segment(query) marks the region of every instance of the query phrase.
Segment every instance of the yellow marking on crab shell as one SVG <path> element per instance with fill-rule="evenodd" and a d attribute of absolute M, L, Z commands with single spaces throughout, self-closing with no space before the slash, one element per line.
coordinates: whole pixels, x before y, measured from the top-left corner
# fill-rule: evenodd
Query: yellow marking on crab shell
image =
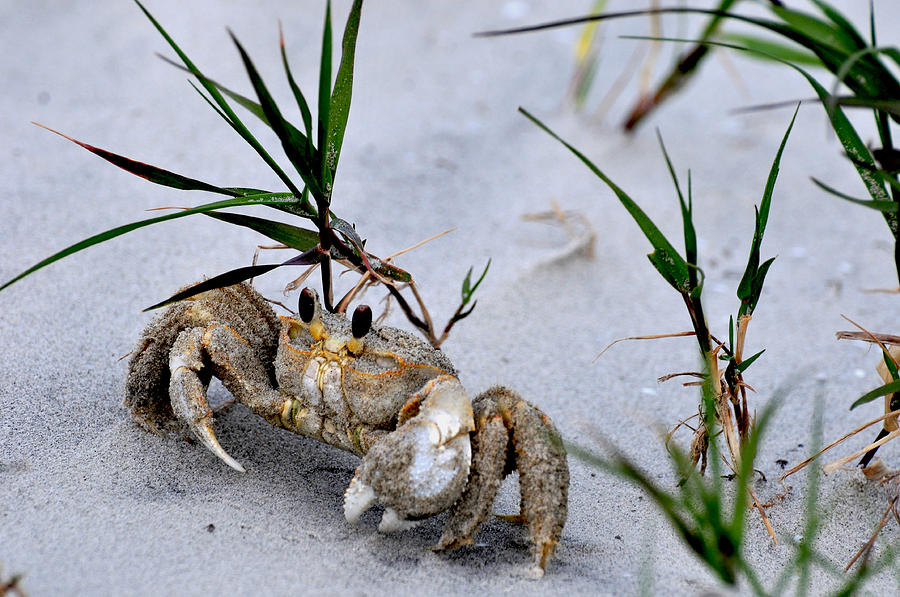
<path fill-rule="evenodd" d="M 293 352 L 307 357 L 313 354 L 313 350 L 304 350 L 294 346 L 288 343 L 283 343 L 284 347 Z"/>
<path fill-rule="evenodd" d="M 389 376 L 396 376 L 401 375 L 406 372 L 406 370 L 415 368 L 431 370 L 443 375 L 449 375 L 449 372 L 433 366 L 418 364 L 405 364 L 402 368 L 394 370 L 377 373 L 370 373 L 359 370 L 347 365 L 347 370 L 361 376 L 373 378 L 377 378 Z"/>
<path fill-rule="evenodd" d="M 288 327 L 287 334 L 290 339 L 296 339 L 299 335 L 302 329 L 300 325 L 296 321 L 291 321 Z"/>
<path fill-rule="evenodd" d="M 350 353 L 356 355 L 360 354 L 364 348 L 364 344 L 363 340 L 352 337 L 347 343 L 347 348 Z"/>
<path fill-rule="evenodd" d="M 292 399 L 287 399 L 284 403 L 281 410 L 280 416 L 283 426 L 287 427 L 288 424 L 292 422 L 292 415 L 293 403 L 296 401 Z"/>
<path fill-rule="evenodd" d="M 360 424 L 353 429 L 348 431 L 348 437 L 351 441 L 352 445 L 355 447 L 359 454 L 363 454 L 364 452 L 361 443 L 361 432 L 364 426 Z"/>
<path fill-rule="evenodd" d="M 450 373 L 444 370 L 434 366 L 416 363 L 409 363 L 394 353 L 387 351 L 380 351 L 375 354 L 376 358 L 379 356 L 389 356 L 396 361 L 397 367 L 394 369 L 377 373 L 371 373 L 358 370 L 348 365 L 346 369 L 358 375 L 362 376 L 375 378 L 392 375 L 399 375 L 404 373 L 407 369 L 416 368 L 431 370 L 439 373 L 442 375 L 450 375 Z"/>
<path fill-rule="evenodd" d="M 316 383 L 318 388 L 320 392 L 324 392 L 324 388 L 325 382 L 324 378 L 330 367 L 328 367 L 328 361 L 327 361 L 318 364 L 316 372 Z"/>
<path fill-rule="evenodd" d="M 312 336 L 315 340 L 319 341 L 326 338 L 327 334 L 323 323 L 319 320 L 313 320 L 309 325 L 309 331 Z"/>
<path fill-rule="evenodd" d="M 242 336 L 232 327 L 228 325 L 224 324 L 214 324 L 209 327 L 206 332 L 203 336 L 202 342 L 204 346 L 208 346 L 209 342 L 206 338 L 208 337 L 212 328 L 217 327 L 221 327 L 229 331 L 235 337 L 239 340 L 245 345 L 250 346 L 250 342 Z"/>

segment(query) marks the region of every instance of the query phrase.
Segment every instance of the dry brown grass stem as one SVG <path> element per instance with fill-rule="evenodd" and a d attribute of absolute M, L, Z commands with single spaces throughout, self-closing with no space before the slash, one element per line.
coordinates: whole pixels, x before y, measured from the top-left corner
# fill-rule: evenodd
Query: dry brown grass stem
<path fill-rule="evenodd" d="M 615 340 L 609 344 L 591 361 L 594 362 L 600 358 L 606 351 L 614 345 L 622 341 L 639 340 L 647 340 L 669 338 L 677 337 L 694 336 L 696 332 L 692 331 L 685 331 L 685 332 L 662 334 L 626 337 Z"/>
<path fill-rule="evenodd" d="M 900 345 L 900 336 L 888 334 L 884 334 L 864 332 L 840 331 L 835 334 L 838 340 L 846 339 L 874 343 L 880 343 L 894 345 Z"/>
<path fill-rule="evenodd" d="M 893 510 L 895 518 L 898 516 L 895 508 L 899 497 L 895 495 L 890 501 L 888 507 L 882 516 L 880 521 L 871 537 L 867 542 L 853 557 L 849 562 L 844 569 L 845 572 L 849 571 L 855 562 L 862 556 L 864 556 L 862 565 L 864 566 L 871 552 L 878 535 L 888 520 L 888 516 Z"/>
<path fill-rule="evenodd" d="M 397 288 L 397 284 L 390 280 L 378 276 L 367 270 L 361 274 L 360 278 L 354 286 L 341 300 L 336 307 L 336 312 L 341 313 L 345 312 L 350 302 L 355 299 L 360 298 L 367 288 L 379 282 Z M 395 252 L 383 259 L 384 262 L 389 263 L 395 258 L 418 248 L 457 229 L 454 227 L 433 235 L 410 246 Z M 419 304 L 422 310 L 424 319 L 431 329 L 431 320 L 424 305 L 419 299 Z M 299 285 L 294 281 L 289 284 L 284 291 L 295 290 Z M 384 312 L 379 318 L 379 322 L 387 316 L 387 306 Z M 308 271 L 302 278 L 304 280 L 309 275 Z M 349 266 L 347 272 L 356 268 Z M 416 292 L 411 282 L 410 287 Z"/>
<path fill-rule="evenodd" d="M 689 376 L 701 378 L 705 377 L 702 372 L 689 371 L 685 372 L 679 372 L 667 374 L 657 378 L 657 383 L 662 383 L 674 378 L 684 376 Z M 683 385 L 695 384 L 696 382 L 688 382 Z"/>
<path fill-rule="evenodd" d="M 891 416 L 900 415 L 900 410 L 896 410 L 881 416 L 868 422 L 854 430 L 846 434 L 820 450 L 810 457 L 790 469 L 779 478 L 782 481 L 791 475 L 805 467 L 823 453 L 869 427 Z M 864 454 L 868 448 L 859 453 Z"/>
<path fill-rule="evenodd" d="M 765 511 L 765 507 L 760 502 L 754 491 L 748 485 L 747 489 L 753 501 L 754 506 L 753 507 L 757 509 L 763 521 L 764 525 L 774 544 L 778 546 L 778 541 L 770 521 Z"/>
<path fill-rule="evenodd" d="M 682 426 L 684 426 L 696 433 L 697 430 L 686 423 L 691 420 L 700 416 L 700 413 L 698 412 L 685 419 L 682 420 L 666 434 L 664 444 L 667 450 L 669 442 L 677 430 Z"/>
<path fill-rule="evenodd" d="M 302 274 L 290 282 L 286 285 L 283 291 L 285 294 L 294 290 L 295 290 L 305 283 L 306 279 L 317 269 L 318 265 L 319 264 L 315 264 L 306 269 Z"/>
<path fill-rule="evenodd" d="M 778 541 L 770 521 L 765 511 L 765 506 L 761 503 L 750 485 L 748 480 L 746 488 L 752 500 L 753 504 L 752 508 L 755 508 L 759 513 L 763 521 L 765 528 L 772 539 L 775 545 L 778 545 Z M 738 465 L 738 462 L 732 454 L 733 462 L 730 462 L 721 454 L 722 459 L 731 470 L 733 474 L 737 475 L 736 465 Z M 765 480 L 764 475 L 762 480 Z M 753 473 L 751 470 L 751 477 Z"/>
<path fill-rule="evenodd" d="M 859 324 L 842 314 L 841 317 L 848 321 L 862 331 L 872 342 L 877 343 L 884 353 L 890 357 L 894 363 L 895 367 L 899 364 L 894 359 L 890 352 L 876 334 L 874 334 Z M 840 340 L 840 335 L 837 336 Z"/>
<path fill-rule="evenodd" d="M 840 467 L 874 449 L 879 447 L 897 437 L 900 436 L 900 429 L 890 433 L 881 439 L 868 445 L 863 449 L 850 455 L 829 463 L 823 468 L 823 472 L 827 474 Z M 891 414 L 897 415 L 898 411 L 894 411 L 883 418 L 885 418 Z"/>
<path fill-rule="evenodd" d="M 651 88 L 653 72 L 658 61 L 661 45 L 661 41 L 649 41 L 650 49 L 646 60 L 643 66 L 640 79 L 640 85 L 641 95 L 647 94 Z M 658 13 L 651 13 L 650 18 L 650 37 L 661 37 L 661 15 Z M 653 0 L 650 5 L 651 10 L 658 8 L 659 4 L 658 0 Z"/>
<path fill-rule="evenodd" d="M 599 121 L 603 121 L 614 104 L 625 89 L 628 83 L 637 71 L 646 50 L 644 44 L 636 44 L 634 49 L 627 63 L 598 104 L 594 112 L 593 117 Z"/>

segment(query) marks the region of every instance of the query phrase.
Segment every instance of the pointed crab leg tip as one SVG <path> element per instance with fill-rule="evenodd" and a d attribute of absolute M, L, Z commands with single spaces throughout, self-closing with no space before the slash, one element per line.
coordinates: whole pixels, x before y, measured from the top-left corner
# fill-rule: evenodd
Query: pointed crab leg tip
<path fill-rule="evenodd" d="M 246 469 L 223 449 L 219 443 L 209 423 L 199 423 L 194 426 L 192 430 L 197 438 L 215 455 L 230 467 L 241 473 L 245 473 Z"/>
<path fill-rule="evenodd" d="M 354 476 L 344 495 L 344 503 L 343 507 L 346 520 L 351 524 L 355 524 L 363 513 L 371 507 L 376 500 L 376 496 L 374 490 L 367 485 L 361 482 Z"/>
<path fill-rule="evenodd" d="M 226 453 L 223 458 L 220 456 L 223 460 L 227 464 L 236 471 L 240 473 L 246 473 L 246 469 L 238 462 L 231 457 Z"/>
<path fill-rule="evenodd" d="M 379 523 L 378 530 L 383 533 L 390 533 L 406 531 L 417 526 L 422 521 L 414 520 L 408 520 L 401 518 L 397 512 L 391 508 L 386 508 Z"/>

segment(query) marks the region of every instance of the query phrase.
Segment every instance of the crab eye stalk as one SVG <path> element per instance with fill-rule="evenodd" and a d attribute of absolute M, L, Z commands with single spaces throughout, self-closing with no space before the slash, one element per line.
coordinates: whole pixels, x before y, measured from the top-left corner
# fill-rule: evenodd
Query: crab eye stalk
<path fill-rule="evenodd" d="M 298 313 L 301 320 L 305 323 L 309 324 L 313 319 L 315 312 L 315 292 L 308 288 L 304 288 L 299 297 L 298 306 Z"/>
<path fill-rule="evenodd" d="M 372 311 L 368 305 L 361 305 L 356 308 L 352 317 L 352 333 L 353 337 L 359 339 L 366 335 L 370 330 L 372 322 Z"/>
<path fill-rule="evenodd" d="M 351 324 L 352 337 L 346 345 L 350 353 L 357 356 L 361 354 L 364 348 L 364 344 L 363 337 L 370 331 L 372 322 L 372 311 L 368 305 L 359 305 L 353 313 Z"/>
<path fill-rule="evenodd" d="M 298 315 L 301 321 L 308 325 L 308 330 L 311 336 L 317 341 L 325 339 L 327 335 L 322 319 L 321 306 L 319 302 L 318 295 L 314 289 L 308 288 L 304 288 L 299 297 L 298 302 Z"/>

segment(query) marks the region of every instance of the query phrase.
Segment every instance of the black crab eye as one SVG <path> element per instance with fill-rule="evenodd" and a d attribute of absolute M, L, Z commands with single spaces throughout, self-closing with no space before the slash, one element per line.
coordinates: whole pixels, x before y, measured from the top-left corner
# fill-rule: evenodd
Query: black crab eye
<path fill-rule="evenodd" d="M 311 322 L 315 313 L 315 296 L 312 290 L 308 288 L 304 288 L 299 297 L 298 312 L 300 319 L 307 324 Z"/>
<path fill-rule="evenodd" d="M 360 305 L 355 310 L 352 317 L 352 333 L 353 337 L 359 339 L 366 335 L 370 330 L 372 322 L 372 311 L 368 305 Z"/>

